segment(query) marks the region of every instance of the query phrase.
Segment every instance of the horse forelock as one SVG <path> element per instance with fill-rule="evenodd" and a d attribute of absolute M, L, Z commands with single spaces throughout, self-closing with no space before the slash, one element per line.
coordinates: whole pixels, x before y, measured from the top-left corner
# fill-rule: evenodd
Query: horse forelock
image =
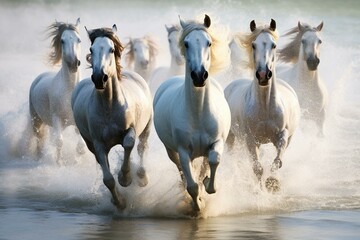
<path fill-rule="evenodd" d="M 123 45 L 122 44 L 117 36 L 113 31 L 111 28 L 100 28 L 96 29 L 90 30 L 88 35 L 92 46 L 96 38 L 100 37 L 104 37 L 108 38 L 113 42 L 115 50 L 114 52 L 116 65 L 117 75 L 117 77 L 120 81 L 121 77 L 121 67 L 120 62 L 121 58 L 121 54 L 124 49 Z M 91 54 L 88 54 L 86 58 L 89 64 L 90 63 L 91 65 Z"/>
<path fill-rule="evenodd" d="M 210 37 L 212 41 L 212 44 L 210 48 L 211 54 L 211 61 L 209 71 L 211 73 L 215 73 L 229 66 L 230 62 L 230 50 L 228 46 L 228 33 L 229 35 L 228 29 L 218 27 L 218 28 L 211 26 L 209 28 L 205 27 L 203 23 L 199 23 L 194 21 L 188 21 L 185 25 L 180 33 L 179 41 L 178 45 L 180 49 L 182 55 L 185 56 L 185 46 L 184 41 L 186 37 L 190 33 L 195 30 L 201 30 L 206 32 Z"/>
<path fill-rule="evenodd" d="M 278 50 L 279 56 L 279 60 L 285 62 L 289 62 L 293 63 L 297 61 L 298 61 L 302 36 L 307 32 L 311 31 L 312 32 L 317 32 L 316 28 L 312 28 L 309 24 L 303 23 L 302 24 L 303 27 L 301 31 L 300 30 L 298 26 L 295 27 L 290 29 L 283 35 L 281 36 L 293 36 L 288 44 L 283 48 Z"/>
<path fill-rule="evenodd" d="M 245 49 L 248 54 L 248 61 L 245 62 L 246 67 L 251 68 L 249 69 L 254 69 L 254 64 L 253 53 L 252 44 L 258 36 L 262 33 L 268 33 L 274 38 L 275 42 L 277 42 L 279 37 L 277 30 L 274 31 L 270 30 L 269 26 L 265 25 L 263 26 L 257 26 L 255 30 L 249 34 L 239 35 L 237 36 L 240 38 L 240 42 L 241 44 Z"/>
<path fill-rule="evenodd" d="M 52 50 L 49 55 L 50 62 L 54 65 L 56 65 L 61 60 L 62 56 L 62 49 L 61 38 L 64 31 L 69 30 L 74 31 L 79 34 L 79 31 L 76 25 L 62 22 L 55 22 L 49 26 L 47 30 L 49 31 L 48 37 L 52 37 L 51 44 Z"/>

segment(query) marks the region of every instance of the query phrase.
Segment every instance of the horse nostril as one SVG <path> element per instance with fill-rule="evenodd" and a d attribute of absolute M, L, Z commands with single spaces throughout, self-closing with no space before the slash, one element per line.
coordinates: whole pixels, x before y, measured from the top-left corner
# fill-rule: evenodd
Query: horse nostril
<path fill-rule="evenodd" d="M 267 76 L 267 77 L 269 80 L 272 76 L 272 71 L 268 71 Z"/>
<path fill-rule="evenodd" d="M 77 66 L 80 66 L 81 65 L 81 61 L 79 59 L 77 62 Z"/>
<path fill-rule="evenodd" d="M 197 74 L 193 71 L 191 71 L 191 77 L 193 80 L 197 80 L 198 79 Z"/>
<path fill-rule="evenodd" d="M 206 70 L 203 75 L 203 79 L 206 80 L 208 77 L 208 72 Z"/>
<path fill-rule="evenodd" d="M 103 77 L 103 79 L 102 79 L 104 83 L 106 83 L 108 79 L 108 75 L 106 74 L 104 74 Z"/>

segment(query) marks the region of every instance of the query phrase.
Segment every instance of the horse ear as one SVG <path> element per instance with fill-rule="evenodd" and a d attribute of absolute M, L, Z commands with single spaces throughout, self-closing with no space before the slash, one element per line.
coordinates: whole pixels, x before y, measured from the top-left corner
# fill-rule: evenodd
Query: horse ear
<path fill-rule="evenodd" d="M 323 27 L 323 20 L 316 28 L 317 31 L 321 31 Z"/>
<path fill-rule="evenodd" d="M 185 28 L 186 24 L 182 19 L 180 15 L 179 16 L 180 24 L 183 29 Z"/>
<path fill-rule="evenodd" d="M 170 27 L 168 27 L 165 23 L 165 27 L 168 33 L 169 33 Z"/>
<path fill-rule="evenodd" d="M 276 21 L 273 19 L 271 19 L 270 26 L 270 28 L 269 28 L 271 31 L 275 31 L 276 29 Z"/>
<path fill-rule="evenodd" d="M 117 27 L 115 23 L 112 27 L 112 30 L 115 34 L 117 31 Z"/>
<path fill-rule="evenodd" d="M 211 20 L 209 16 L 206 14 L 205 15 L 204 22 L 204 26 L 207 28 L 209 28 L 211 24 Z"/>
<path fill-rule="evenodd" d="M 84 27 L 85 29 L 89 37 L 90 37 L 90 36 L 92 32 L 90 29 L 89 31 L 85 25 Z"/>
<path fill-rule="evenodd" d="M 79 17 L 76 22 L 75 26 L 76 26 L 77 28 L 80 23 L 80 17 Z"/>
<path fill-rule="evenodd" d="M 298 28 L 301 33 L 304 29 L 304 26 L 299 22 L 301 21 L 298 21 Z"/>
<path fill-rule="evenodd" d="M 250 28 L 251 32 L 255 31 L 256 27 L 255 19 L 254 21 L 253 19 L 250 23 Z"/>

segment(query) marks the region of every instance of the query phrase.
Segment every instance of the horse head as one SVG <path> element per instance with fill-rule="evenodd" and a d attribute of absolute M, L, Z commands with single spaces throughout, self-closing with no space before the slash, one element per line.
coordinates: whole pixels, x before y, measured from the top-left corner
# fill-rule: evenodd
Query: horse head
<path fill-rule="evenodd" d="M 165 25 L 165 27 L 168 33 L 168 38 L 170 53 L 172 58 L 176 61 L 177 65 L 183 65 L 184 63 L 184 59 L 182 55 L 181 54 L 180 49 L 178 45 L 179 33 L 180 30 L 178 26 L 173 26 L 169 27 Z"/>
<path fill-rule="evenodd" d="M 254 62 L 255 71 L 255 75 L 258 80 L 260 86 L 266 86 L 269 84 L 269 80 L 272 78 L 275 67 L 276 45 L 276 40 L 272 34 L 276 29 L 276 24 L 275 20 L 271 19 L 271 22 L 269 28 L 257 29 L 254 19 L 250 24 L 250 28 L 251 32 L 258 35 L 252 43 L 252 47 Z M 257 33 L 255 32 L 260 31 Z"/>
<path fill-rule="evenodd" d="M 91 65 L 93 72 L 91 78 L 95 85 L 96 89 L 100 90 L 105 89 L 107 83 L 110 78 L 116 77 L 120 80 L 120 64 L 119 64 L 121 52 L 123 49 L 121 43 L 116 35 L 117 29 L 115 23 L 112 28 L 103 28 L 87 31 L 89 36 L 92 43 L 90 50 L 90 54 L 87 58 Z"/>
<path fill-rule="evenodd" d="M 309 26 L 305 26 L 298 22 L 298 24 L 299 32 L 303 33 L 301 39 L 301 47 L 303 56 L 303 60 L 306 61 L 307 65 L 309 71 L 313 71 L 317 70 L 317 68 L 320 62 L 320 46 L 322 42 L 320 38 L 319 33 L 321 30 L 323 26 L 323 22 L 322 22 L 315 28 L 310 28 Z"/>
<path fill-rule="evenodd" d="M 67 65 L 71 72 L 77 72 L 79 65 L 80 67 L 80 63 L 81 45 L 80 47 L 81 40 L 79 35 L 79 31 L 78 27 L 80 23 L 80 18 L 78 18 L 76 24 L 71 24 L 60 22 L 54 21 L 56 22 L 49 27 L 50 32 L 49 35 L 53 37 L 52 41 L 53 51 L 50 55 L 50 60 L 53 64 L 57 64 L 62 58 L 63 64 Z"/>
<path fill-rule="evenodd" d="M 182 50 L 184 55 L 195 87 L 201 87 L 205 86 L 208 76 L 208 72 L 210 67 L 211 55 L 211 49 L 212 40 L 210 36 L 207 31 L 211 24 L 210 16 L 206 15 L 205 16 L 203 24 L 188 24 L 180 19 L 180 24 L 183 29 L 183 35 L 180 42 Z"/>

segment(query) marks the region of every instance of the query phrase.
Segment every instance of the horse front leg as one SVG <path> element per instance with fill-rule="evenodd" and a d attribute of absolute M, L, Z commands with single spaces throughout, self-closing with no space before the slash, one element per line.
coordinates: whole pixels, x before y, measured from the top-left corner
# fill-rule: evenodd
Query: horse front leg
<path fill-rule="evenodd" d="M 203 181 L 205 188 L 205 189 L 208 194 L 212 194 L 216 192 L 215 179 L 216 172 L 218 165 L 219 165 L 221 156 L 223 152 L 224 147 L 224 143 L 223 140 L 219 140 L 213 144 L 212 145 L 209 151 L 208 157 L 210 168 L 210 179 L 206 176 L 204 180 Z"/>
<path fill-rule="evenodd" d="M 103 176 L 103 182 L 105 185 L 109 190 L 112 195 L 112 201 L 115 206 L 120 210 L 121 210 L 125 209 L 126 205 L 126 201 L 125 200 L 120 194 L 116 186 L 116 184 L 115 180 L 110 171 L 110 169 L 108 159 L 108 153 L 105 149 L 105 147 L 101 144 L 97 144 L 95 143 L 92 147 L 95 151 L 95 156 L 97 161 L 100 165 L 102 170 Z"/>
<path fill-rule="evenodd" d="M 145 158 L 147 153 L 148 147 L 148 140 L 150 133 L 151 121 L 149 121 L 149 122 L 144 130 L 139 136 L 139 143 L 137 147 L 137 150 L 140 157 L 140 165 L 137 171 L 137 175 L 139 178 L 138 183 L 140 187 L 143 187 L 147 185 L 148 183 L 148 179 L 144 166 L 144 156 Z"/>
<path fill-rule="evenodd" d="M 319 112 L 319 116 L 316 120 L 316 124 L 318 128 L 318 132 L 317 136 L 321 138 L 324 138 L 325 137 L 324 130 L 325 115 L 326 113 L 325 109 L 322 109 L 320 113 Z"/>
<path fill-rule="evenodd" d="M 204 207 L 199 196 L 199 188 L 198 184 L 194 181 L 194 178 L 192 172 L 191 159 L 189 153 L 184 149 L 180 149 L 179 154 L 180 162 L 186 182 L 186 188 L 193 201 L 194 205 L 193 204 L 193 209 L 195 212 L 195 216 Z"/>
<path fill-rule="evenodd" d="M 54 116 L 52 120 L 51 136 L 51 140 L 53 144 L 56 148 L 56 161 L 59 166 L 61 163 L 62 158 L 62 154 L 61 149 L 62 151 L 63 141 L 62 130 L 63 128 L 62 123 L 60 118 L 56 116 Z"/>
<path fill-rule="evenodd" d="M 122 145 L 124 149 L 124 158 L 122 166 L 118 174 L 118 181 L 121 186 L 125 187 L 129 186 L 132 182 L 132 180 L 130 170 L 130 155 L 133 148 L 135 144 L 136 136 L 134 128 L 130 127 L 132 128 L 129 128 L 123 140 L 123 144 Z"/>
<path fill-rule="evenodd" d="M 275 172 L 277 170 L 282 167 L 282 159 L 281 161 L 284 152 L 288 145 L 289 139 L 289 133 L 287 129 L 284 129 L 283 131 L 279 133 L 276 140 L 274 144 L 277 150 L 277 155 L 273 163 L 271 168 L 271 172 Z"/>
<path fill-rule="evenodd" d="M 76 149 L 76 152 L 80 155 L 81 155 L 85 154 L 86 150 L 85 147 L 85 143 L 82 137 L 81 136 L 79 131 L 77 127 L 75 125 L 75 133 L 76 133 L 78 137 L 78 141 Z"/>

